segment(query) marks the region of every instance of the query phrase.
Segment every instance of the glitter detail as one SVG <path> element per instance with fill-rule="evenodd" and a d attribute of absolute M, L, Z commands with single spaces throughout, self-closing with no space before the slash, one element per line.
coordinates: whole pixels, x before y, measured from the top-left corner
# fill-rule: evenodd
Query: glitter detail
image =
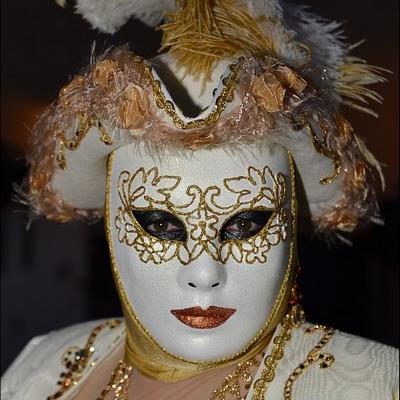
<path fill-rule="evenodd" d="M 90 334 L 84 347 L 80 348 L 75 346 L 66 349 L 62 356 L 62 362 L 66 369 L 66 371 L 60 374 L 60 380 L 56 383 L 61 387 L 58 391 L 47 397 L 47 400 L 54 400 L 59 398 L 71 387 L 77 384 L 82 377 L 88 365 L 94 365 L 89 363 L 95 351 L 95 347 L 94 345 L 97 337 L 105 328 L 113 329 L 121 324 L 121 320 L 109 320 L 95 327 Z"/>
<path fill-rule="evenodd" d="M 211 306 L 204 310 L 200 307 L 193 307 L 177 310 L 171 310 L 171 313 L 180 321 L 184 324 L 193 328 L 202 329 L 208 329 L 217 327 L 221 325 L 229 319 L 236 311 L 236 309 Z"/>
<path fill-rule="evenodd" d="M 294 382 L 311 366 L 316 363 L 319 363 L 319 367 L 323 370 L 328 368 L 332 365 L 335 360 L 334 356 L 330 353 L 322 352 L 321 351 L 331 339 L 335 332 L 334 328 L 330 328 L 323 325 L 315 325 L 305 330 L 305 334 L 311 334 L 317 331 L 323 331 L 323 336 L 317 344 L 313 348 L 308 354 L 305 360 L 297 366 L 294 370 L 289 376 L 285 384 L 284 391 L 284 400 L 292 400 L 292 393 Z"/>
<path fill-rule="evenodd" d="M 214 390 L 209 399 L 210 400 L 223 400 L 228 399 L 243 400 L 251 385 L 253 378 L 252 373 L 261 363 L 259 355 L 247 361 L 238 364 L 233 372 L 227 376 L 221 386 L 215 390 Z"/>
<path fill-rule="evenodd" d="M 130 377 L 134 368 L 123 361 L 119 361 L 119 362 L 112 374 L 109 382 L 98 398 L 95 400 L 104 400 L 108 393 L 112 393 L 113 396 L 109 400 L 128 400 L 128 392 L 130 381 Z"/>

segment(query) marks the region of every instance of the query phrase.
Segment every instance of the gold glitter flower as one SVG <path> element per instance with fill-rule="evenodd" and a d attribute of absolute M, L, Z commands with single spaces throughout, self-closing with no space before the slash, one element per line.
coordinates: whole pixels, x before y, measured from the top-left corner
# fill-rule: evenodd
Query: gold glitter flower
<path fill-rule="evenodd" d="M 131 246 L 135 239 L 137 234 L 135 229 L 133 225 L 130 220 L 130 218 L 126 211 L 125 212 L 120 206 L 118 210 L 118 215 L 115 219 L 115 223 L 118 233 L 118 240 L 121 242 L 125 242 Z"/>
<path fill-rule="evenodd" d="M 218 236 L 218 231 L 214 225 L 218 222 L 218 218 L 214 215 L 210 215 L 206 210 L 202 209 L 198 209 L 189 216 L 187 218 L 187 223 L 193 227 L 190 232 L 190 235 L 193 240 L 210 239 L 214 239 Z"/>
<path fill-rule="evenodd" d="M 277 245 L 281 240 L 285 240 L 287 236 L 288 222 L 285 210 L 282 208 L 278 214 L 277 213 L 268 228 L 267 233 L 268 240 L 271 245 Z"/>
<path fill-rule="evenodd" d="M 242 251 L 243 251 L 246 263 L 252 264 L 257 261 L 264 264 L 267 260 L 267 256 L 266 254 L 269 250 L 271 246 L 270 242 L 269 242 L 267 237 L 263 235 L 257 235 L 246 241 L 242 242 Z"/>
<path fill-rule="evenodd" d="M 138 236 L 133 244 L 134 247 L 138 253 L 141 260 L 145 263 L 150 261 L 156 264 L 159 264 L 164 261 L 165 248 L 167 244 L 160 241 L 154 238 L 148 236 L 142 235 L 138 235 Z"/>

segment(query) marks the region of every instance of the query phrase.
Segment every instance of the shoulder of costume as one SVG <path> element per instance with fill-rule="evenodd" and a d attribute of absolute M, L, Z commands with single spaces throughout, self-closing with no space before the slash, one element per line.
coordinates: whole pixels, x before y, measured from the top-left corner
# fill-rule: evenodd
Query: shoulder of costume
<path fill-rule="evenodd" d="M 125 337 L 125 325 L 121 319 L 106 319 L 86 322 L 74 325 L 31 339 L 2 377 L 1 384 L 1 399 L 6 400 L 25 400 L 58 398 L 63 399 L 65 394 L 71 395 L 85 379 L 95 365 L 100 363 L 112 352 L 123 345 Z"/>
<path fill-rule="evenodd" d="M 306 322 L 301 327 L 292 329 L 290 337 L 286 342 L 283 349 L 283 357 L 277 362 L 274 379 L 270 383 L 264 394 L 265 398 L 281 398 L 286 400 L 313 399 L 338 400 L 336 399 L 355 400 L 399 399 L 399 350 L 395 348 L 367 339 L 330 328 L 323 325 L 314 325 Z M 262 379 L 262 374 L 266 367 L 267 356 L 271 354 L 273 343 L 272 341 L 270 347 L 254 379 L 254 384 L 248 395 L 247 399 L 253 399 L 255 386 L 258 380 Z M 283 331 L 277 330 L 276 337 Z"/>

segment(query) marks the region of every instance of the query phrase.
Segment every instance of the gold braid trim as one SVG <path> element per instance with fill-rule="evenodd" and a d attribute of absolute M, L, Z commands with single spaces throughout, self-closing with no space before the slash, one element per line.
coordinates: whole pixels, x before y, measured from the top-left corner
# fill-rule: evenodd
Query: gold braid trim
<path fill-rule="evenodd" d="M 112 145 L 112 140 L 107 131 L 100 121 L 86 116 L 85 113 L 79 113 L 78 116 L 79 120 L 77 129 L 71 138 L 69 139 L 66 138 L 64 133 L 60 133 L 58 136 L 59 140 L 59 149 L 56 155 L 56 160 L 58 165 L 60 169 L 65 170 L 67 165 L 65 154 L 65 148 L 72 151 L 77 150 L 83 140 L 91 127 L 97 127 L 100 133 L 100 139 L 104 144 L 108 145 Z"/>
<path fill-rule="evenodd" d="M 279 335 L 275 337 L 273 341 L 274 345 L 270 355 L 267 356 L 264 361 L 264 368 L 259 379 L 254 384 L 254 392 L 251 400 L 264 400 L 264 396 L 269 386 L 275 377 L 275 371 L 279 361 L 283 358 L 285 345 L 290 340 L 292 329 L 300 327 L 305 322 L 305 314 L 301 306 L 297 304 L 292 307 L 289 314 L 285 316 L 282 322 L 282 329 Z"/>
<path fill-rule="evenodd" d="M 197 119 L 187 122 L 180 118 L 173 103 L 167 99 L 162 89 L 160 81 L 155 79 L 150 65 L 146 65 L 144 68 L 144 73 L 146 81 L 152 88 L 154 96 L 157 106 L 164 110 L 172 119 L 176 127 L 182 129 L 188 129 L 201 128 L 206 126 L 215 124 L 219 119 L 227 104 L 233 100 L 235 86 L 238 82 L 238 75 L 243 63 L 239 62 L 238 63 L 229 65 L 230 73 L 222 82 L 224 87 L 216 100 L 214 109 L 205 119 Z"/>

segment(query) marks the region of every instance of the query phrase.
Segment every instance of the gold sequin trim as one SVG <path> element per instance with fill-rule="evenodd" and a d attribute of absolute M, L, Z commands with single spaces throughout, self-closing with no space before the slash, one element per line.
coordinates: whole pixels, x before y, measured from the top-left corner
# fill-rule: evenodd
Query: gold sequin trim
<path fill-rule="evenodd" d="M 98 398 L 95 400 L 104 400 L 108 393 L 112 393 L 113 397 L 109 400 L 128 400 L 128 393 L 130 382 L 130 377 L 134 368 L 123 361 L 120 361 L 112 374 L 109 382 Z"/>
<path fill-rule="evenodd" d="M 231 398 L 236 400 L 240 400 L 244 399 L 247 392 L 251 385 L 253 379 L 251 369 L 260 366 L 260 361 L 255 357 L 250 360 L 238 364 L 233 372 L 227 376 L 221 386 L 212 393 L 209 399 L 212 400 L 225 400 L 228 394 L 232 396 Z"/>
<path fill-rule="evenodd" d="M 294 383 L 306 369 L 316 363 L 320 363 L 319 364 L 320 369 L 326 369 L 330 367 L 335 360 L 333 355 L 325 352 L 321 352 L 322 348 L 330 341 L 335 332 L 334 328 L 330 328 L 323 325 L 315 325 L 311 327 L 306 329 L 305 332 L 307 334 L 313 333 L 316 331 L 320 330 L 323 332 L 323 336 L 317 344 L 308 354 L 306 358 L 303 362 L 299 364 L 291 374 L 286 382 L 284 390 L 284 400 L 292 400 L 292 391 Z"/>
<path fill-rule="evenodd" d="M 58 391 L 47 397 L 47 400 L 52 400 L 60 398 L 66 391 L 79 382 L 83 375 L 83 373 L 87 367 L 95 351 L 95 347 L 94 346 L 96 339 L 100 332 L 107 328 L 112 329 L 120 325 L 122 321 L 118 320 L 109 320 L 95 327 L 90 334 L 84 347 L 80 348 L 76 346 L 66 349 L 62 356 L 62 364 L 66 367 L 66 371 L 60 374 L 60 380 L 56 383 L 61 387 Z"/>
<path fill-rule="evenodd" d="M 100 133 L 100 139 L 104 144 L 108 145 L 112 144 L 112 140 L 107 131 L 100 121 L 87 117 L 84 113 L 80 113 L 78 117 L 79 118 L 78 127 L 73 136 L 67 140 L 63 132 L 58 135 L 59 141 L 59 150 L 56 156 L 56 160 L 58 165 L 60 169 L 65 170 L 67 166 L 65 154 L 65 148 L 72 151 L 77 149 L 91 127 L 96 126 Z"/>
<path fill-rule="evenodd" d="M 264 363 L 264 367 L 262 371 L 261 376 L 254 384 L 254 390 L 252 400 L 264 400 L 264 395 L 273 379 L 275 378 L 275 371 L 279 360 L 283 358 L 285 344 L 290 340 L 292 329 L 300 326 L 304 323 L 305 315 L 300 305 L 296 305 L 291 309 L 290 313 L 285 316 L 282 322 L 282 330 L 280 334 L 273 339 L 274 346 L 270 355 L 265 358 Z"/>
<path fill-rule="evenodd" d="M 161 82 L 154 77 L 151 66 L 147 64 L 144 68 L 144 71 L 146 82 L 152 87 L 153 93 L 157 106 L 165 111 L 172 119 L 176 127 L 183 129 L 190 129 L 199 128 L 210 125 L 215 124 L 219 119 L 228 102 L 233 101 L 234 88 L 238 81 L 238 75 L 242 64 L 240 60 L 238 63 L 229 66 L 230 74 L 222 80 L 224 87 L 217 98 L 215 104 L 215 108 L 206 118 L 185 122 L 178 115 L 172 102 L 166 99 L 161 86 Z"/>

